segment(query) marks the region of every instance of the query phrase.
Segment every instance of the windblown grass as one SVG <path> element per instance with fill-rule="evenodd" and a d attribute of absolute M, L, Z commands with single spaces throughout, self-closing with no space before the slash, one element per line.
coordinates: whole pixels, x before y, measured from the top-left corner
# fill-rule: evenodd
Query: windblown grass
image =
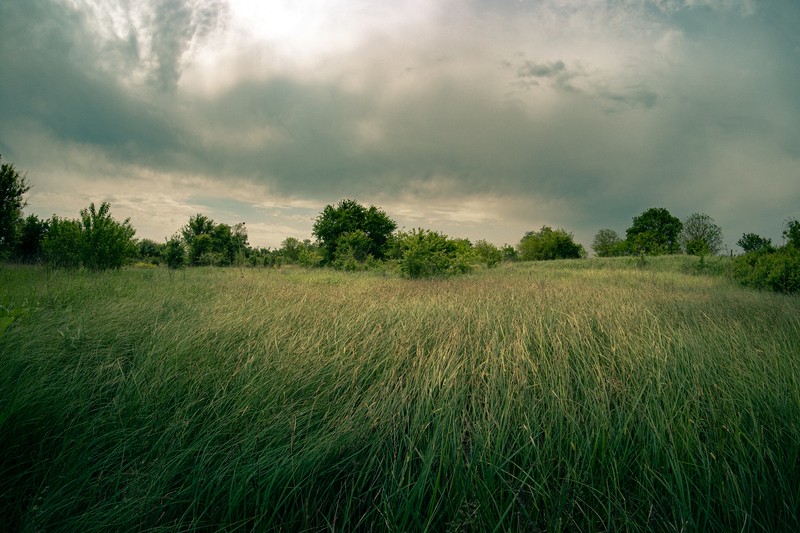
<path fill-rule="evenodd" d="M 800 299 L 739 288 L 723 278 L 692 275 L 668 258 L 638 269 L 628 259 L 520 264 L 446 280 L 413 281 L 377 275 L 295 270 L 193 269 L 170 280 L 166 270 L 131 270 L 103 274 L 65 273 L 4 267 L 0 272 L 0 304 L 26 309 L 0 338 L 0 512 L 8 529 L 26 531 L 322 530 L 467 531 L 546 530 L 799 530 L 800 514 Z"/>

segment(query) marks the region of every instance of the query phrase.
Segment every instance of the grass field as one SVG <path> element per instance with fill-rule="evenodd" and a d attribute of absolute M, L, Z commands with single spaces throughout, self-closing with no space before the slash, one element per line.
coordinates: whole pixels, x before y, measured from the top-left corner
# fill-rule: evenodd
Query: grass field
<path fill-rule="evenodd" d="M 699 531 L 800 531 L 800 298 L 742 289 L 721 276 L 697 275 L 684 258 L 652 258 L 644 269 L 625 259 L 514 264 L 445 280 L 411 281 L 387 274 L 292 270 L 192 269 L 171 277 L 164 269 L 132 269 L 100 274 L 55 272 L 32 268 L 0 266 L 0 311 L 7 326 L 0 339 L 0 514 L 8 531 L 325 531 L 381 530 L 398 531 Z"/>

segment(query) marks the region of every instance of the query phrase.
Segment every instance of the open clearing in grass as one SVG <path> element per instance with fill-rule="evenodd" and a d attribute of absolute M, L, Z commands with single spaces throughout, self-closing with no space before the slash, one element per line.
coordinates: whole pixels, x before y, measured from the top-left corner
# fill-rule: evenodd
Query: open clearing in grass
<path fill-rule="evenodd" d="M 723 278 L 686 274 L 682 259 L 662 258 L 638 270 L 625 259 L 518 264 L 444 280 L 412 281 L 389 276 L 297 270 L 192 269 L 173 278 L 160 268 L 93 274 L 4 267 L 0 271 L 0 304 L 24 310 L 0 338 L 0 511 L 12 529 L 85 531 L 205 529 L 362 530 L 798 530 L 800 518 L 800 298 L 743 290 Z"/>

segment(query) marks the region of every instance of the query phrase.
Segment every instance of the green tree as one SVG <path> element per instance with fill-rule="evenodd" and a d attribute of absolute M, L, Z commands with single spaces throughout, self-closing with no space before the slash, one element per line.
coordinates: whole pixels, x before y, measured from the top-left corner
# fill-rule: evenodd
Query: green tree
<path fill-rule="evenodd" d="M 7 258 L 14 252 L 18 238 L 18 231 L 22 217 L 22 210 L 26 204 L 24 196 L 30 189 L 25 176 L 21 175 L 15 168 L 13 164 L 3 162 L 0 166 L 0 258 Z"/>
<path fill-rule="evenodd" d="M 783 236 L 786 241 L 786 246 L 797 248 L 800 248 L 800 221 L 796 219 L 790 218 L 785 223 L 783 234 Z"/>
<path fill-rule="evenodd" d="M 337 206 L 327 205 L 316 219 L 313 228 L 313 234 L 320 242 L 324 263 L 332 263 L 335 259 L 340 237 L 345 234 L 361 230 L 369 238 L 368 254 L 377 259 L 384 259 L 388 239 L 398 225 L 382 211 L 374 206 L 366 208 L 354 200 L 344 199 Z"/>
<path fill-rule="evenodd" d="M 176 234 L 171 239 L 167 240 L 163 250 L 163 258 L 170 272 L 184 267 L 186 263 L 186 251 L 183 243 L 180 237 Z"/>
<path fill-rule="evenodd" d="M 761 251 L 768 252 L 773 250 L 771 239 L 762 237 L 754 233 L 746 233 L 737 241 L 737 245 L 741 247 L 746 253 L 751 252 L 757 252 Z"/>
<path fill-rule="evenodd" d="M 215 255 L 215 259 L 214 263 L 220 266 L 227 266 L 233 264 L 236 252 L 236 247 L 233 241 L 233 234 L 232 229 L 228 224 L 221 223 L 215 225 L 211 233 L 212 243 L 211 247 L 212 251 Z"/>
<path fill-rule="evenodd" d="M 402 232 L 397 235 L 394 244 L 394 253 L 399 253 L 400 257 L 399 268 L 402 273 L 412 279 L 439 276 L 457 272 L 462 270 L 454 268 L 458 263 L 458 245 L 442 233 L 420 228 L 409 232 Z"/>
<path fill-rule="evenodd" d="M 199 213 L 190 217 L 188 223 L 180 230 L 185 243 L 188 248 L 189 263 L 195 266 L 200 265 L 202 261 L 207 259 L 213 250 L 213 239 L 212 234 L 215 228 L 215 224 L 213 220 L 206 216 Z"/>
<path fill-rule="evenodd" d="M 133 239 L 135 232 L 128 218 L 121 223 L 116 221 L 110 214 L 110 203 L 102 202 L 100 208 L 96 209 L 94 203 L 80 212 L 81 244 L 81 257 L 84 268 L 95 271 L 110 269 L 117 269 L 124 265 L 127 259 L 135 253 L 135 245 Z"/>
<path fill-rule="evenodd" d="M 678 218 L 671 215 L 666 208 L 651 208 L 634 218 L 632 226 L 626 230 L 628 248 L 634 253 L 650 255 L 675 254 L 680 252 L 680 236 L 684 225 Z"/>
<path fill-rule="evenodd" d="M 138 259 L 141 261 L 158 265 L 163 258 L 164 245 L 149 239 L 143 239 L 137 243 Z"/>
<path fill-rule="evenodd" d="M 625 251 L 624 242 L 613 229 L 605 228 L 599 230 L 595 236 L 592 244 L 592 248 L 598 257 L 611 257 L 623 255 Z"/>
<path fill-rule="evenodd" d="M 504 261 L 509 261 L 511 262 L 519 260 L 517 248 L 512 245 L 508 244 L 504 244 L 500 249 L 501 254 Z"/>
<path fill-rule="evenodd" d="M 373 243 L 367 234 L 362 230 L 356 230 L 340 235 L 337 241 L 336 252 L 336 256 L 332 264 L 336 269 L 345 270 L 359 270 L 367 260 L 372 257 L 370 253 Z"/>
<path fill-rule="evenodd" d="M 474 244 L 473 249 L 474 253 L 478 260 L 488 268 L 494 268 L 502 259 L 502 253 L 495 245 L 485 240 L 479 240 Z"/>
<path fill-rule="evenodd" d="M 709 254 L 716 255 L 722 250 L 723 242 L 722 230 L 709 215 L 701 213 L 695 213 L 684 219 L 680 240 L 683 251 L 688 254 L 693 255 L 704 256 Z"/>
<path fill-rule="evenodd" d="M 574 242 L 572 234 L 560 228 L 554 230 L 550 227 L 545 225 L 537 232 L 528 232 L 521 240 L 518 246 L 519 258 L 526 261 L 580 258 L 586 255 L 582 245 Z"/>
<path fill-rule="evenodd" d="M 41 220 L 35 215 L 30 215 L 22 221 L 17 255 L 23 262 L 34 263 L 42 260 L 42 245 L 48 231 L 49 225 L 48 220 Z"/>
<path fill-rule="evenodd" d="M 283 263 L 292 264 L 297 264 L 299 260 L 304 247 L 302 242 L 298 239 L 293 237 L 288 237 L 282 241 L 279 251 Z"/>
<path fill-rule="evenodd" d="M 42 257 L 49 265 L 59 268 L 78 268 L 81 264 L 82 239 L 80 223 L 76 220 L 70 219 L 63 219 L 53 215 L 48 224 L 48 230 L 42 242 Z"/>

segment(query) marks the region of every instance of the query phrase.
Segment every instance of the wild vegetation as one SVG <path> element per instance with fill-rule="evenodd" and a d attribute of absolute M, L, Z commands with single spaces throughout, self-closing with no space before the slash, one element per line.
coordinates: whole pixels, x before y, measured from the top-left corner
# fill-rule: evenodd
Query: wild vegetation
<path fill-rule="evenodd" d="M 527 231 L 515 247 L 507 244 L 500 248 L 484 239 L 473 243 L 467 238 L 451 238 L 441 232 L 420 228 L 399 231 L 396 222 L 376 206 L 366 207 L 352 199 L 343 199 L 336 205 L 327 205 L 316 219 L 311 232 L 316 241 L 286 238 L 278 249 L 250 247 L 244 221 L 233 225 L 219 223 L 200 213 L 190 217 L 186 225 L 163 244 L 147 239 L 137 240 L 129 220 L 119 222 L 110 215 L 110 204 L 103 202 L 98 210 L 93 203 L 80 212 L 80 219 L 63 219 L 55 215 L 46 221 L 33 215 L 23 218 L 24 196 L 30 189 L 28 181 L 10 163 L 0 165 L 0 260 L 27 263 L 44 263 L 57 268 L 83 268 L 96 271 L 119 268 L 132 262 L 156 265 L 163 263 L 172 271 L 187 266 L 238 266 L 243 271 L 244 267 L 295 265 L 350 271 L 374 270 L 398 272 L 412 279 L 464 274 L 479 266 L 495 267 L 502 261 L 539 261 L 588 257 L 586 251 L 567 230 L 544 225 L 539 231 Z M 614 229 L 602 228 L 595 235 L 592 246 L 597 257 L 636 256 L 641 267 L 648 257 L 681 253 L 700 257 L 699 269 L 706 268 L 706 258 L 723 252 L 722 229 L 706 213 L 694 213 L 682 221 L 663 208 L 651 208 L 634 217 L 623 241 Z M 785 221 L 784 246 L 775 248 L 770 240 L 753 233 L 745 233 L 737 243 L 746 253 L 737 260 L 733 274 L 743 285 L 789 293 L 800 290 L 800 261 L 798 257 L 800 224 L 795 218 Z"/>
<path fill-rule="evenodd" d="M 412 280 L 378 270 L 352 273 L 325 269 L 257 269 L 193 268 L 171 279 L 165 270 L 136 268 L 98 272 L 9 265 L 0 268 L 0 302 L 7 327 L 0 337 L 0 508 L 6 529 L 19 531 L 350 530 L 430 531 L 653 530 L 797 531 L 800 524 L 800 299 L 751 290 L 729 282 L 730 261 L 673 256 L 648 258 L 643 269 L 634 257 L 510 263 L 456 277 Z"/>

